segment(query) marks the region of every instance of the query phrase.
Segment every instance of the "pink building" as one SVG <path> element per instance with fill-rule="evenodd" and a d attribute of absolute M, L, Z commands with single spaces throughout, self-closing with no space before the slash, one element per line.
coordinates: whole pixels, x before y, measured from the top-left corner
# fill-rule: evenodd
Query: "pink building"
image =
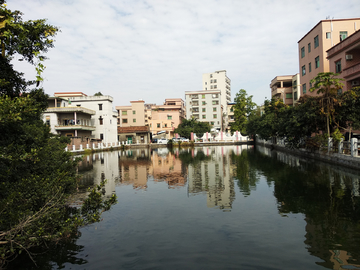
<path fill-rule="evenodd" d="M 342 41 L 327 51 L 327 58 L 329 61 L 330 72 L 339 73 L 339 77 L 344 79 L 344 86 L 343 91 L 346 91 L 354 87 L 360 86 L 360 30 L 359 30 L 353 34 Z"/>
<path fill-rule="evenodd" d="M 301 90 L 301 95 L 305 94 L 310 95 L 316 95 L 316 92 L 309 92 L 309 90 L 312 86 L 310 82 L 319 72 L 330 72 L 330 66 L 327 57 L 327 52 L 330 48 L 339 43 L 357 31 L 360 26 L 360 18 L 353 18 L 351 19 L 344 19 L 322 20 L 316 25 L 302 38 L 298 41 L 299 57 L 299 65 Z"/>

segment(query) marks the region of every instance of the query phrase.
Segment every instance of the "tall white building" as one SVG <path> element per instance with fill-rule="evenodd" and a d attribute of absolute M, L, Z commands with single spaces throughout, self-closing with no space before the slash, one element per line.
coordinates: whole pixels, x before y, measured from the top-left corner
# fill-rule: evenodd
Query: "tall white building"
<path fill-rule="evenodd" d="M 219 90 L 221 93 L 221 102 L 220 102 L 223 107 L 225 113 L 227 110 L 227 103 L 231 103 L 231 80 L 227 77 L 226 72 L 226 70 L 219 70 L 221 71 L 217 71 L 210 73 L 203 74 L 202 79 L 202 89 L 207 90 Z"/>
<path fill-rule="evenodd" d="M 223 112 L 221 102 L 221 90 L 211 90 L 205 91 L 201 91 L 185 91 L 186 113 L 186 118 L 189 119 L 194 118 L 201 122 L 207 122 L 214 128 L 220 130 L 222 126 L 223 118 L 222 119 Z"/>

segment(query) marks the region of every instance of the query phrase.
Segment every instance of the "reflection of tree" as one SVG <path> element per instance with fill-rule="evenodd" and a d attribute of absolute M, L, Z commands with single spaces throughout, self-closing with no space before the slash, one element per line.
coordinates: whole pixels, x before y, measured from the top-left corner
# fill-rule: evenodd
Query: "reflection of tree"
<path fill-rule="evenodd" d="M 8 270 L 16 269 L 20 269 L 37 270 L 37 269 L 48 270 L 54 269 L 54 265 L 59 266 L 56 268 L 60 269 L 64 268 L 66 264 L 79 265 L 83 265 L 89 262 L 84 259 L 78 257 L 78 254 L 83 251 L 84 246 L 75 244 L 76 242 L 81 235 L 79 231 L 78 233 L 68 240 L 60 242 L 55 246 L 50 246 L 44 249 L 39 248 L 32 250 L 32 255 L 36 260 L 37 266 L 31 260 L 27 254 L 22 254 L 21 257 L 9 266 Z"/>
<path fill-rule="evenodd" d="M 206 156 L 204 152 L 202 151 L 197 151 L 197 153 L 193 156 L 191 152 L 187 151 L 183 151 L 179 153 L 179 158 L 182 162 L 183 164 L 187 166 L 191 164 L 197 164 L 203 161 L 207 161 L 212 159 L 211 158 L 210 156 Z"/>
<path fill-rule="evenodd" d="M 320 258 L 325 261 L 318 264 L 331 269 L 337 265 L 359 264 L 360 258 L 360 251 L 358 247 L 360 238 L 359 221 L 360 223 L 360 197 L 353 197 L 352 188 L 352 182 L 356 180 L 359 176 L 346 175 L 338 171 L 336 172 L 327 166 L 320 166 L 315 163 L 300 161 L 299 167 L 291 167 L 272 158 L 258 154 L 256 159 L 248 158 L 251 165 L 262 172 L 268 179 L 274 182 L 274 194 L 279 203 L 279 212 L 283 214 L 286 213 L 301 213 L 305 214 L 307 223 L 306 227 L 305 244 L 308 245 L 308 250 L 311 254 Z M 340 258 L 343 258 L 343 262 L 339 264 Z"/>
<path fill-rule="evenodd" d="M 256 184 L 258 183 L 259 179 L 257 175 L 256 170 L 254 167 L 250 166 L 249 157 L 251 154 L 247 151 L 242 151 L 240 155 L 235 155 L 234 152 L 231 156 L 232 161 L 235 162 L 236 166 L 236 178 L 238 179 L 237 183 L 239 187 L 241 192 L 246 196 L 250 195 L 251 191 L 256 189 Z"/>

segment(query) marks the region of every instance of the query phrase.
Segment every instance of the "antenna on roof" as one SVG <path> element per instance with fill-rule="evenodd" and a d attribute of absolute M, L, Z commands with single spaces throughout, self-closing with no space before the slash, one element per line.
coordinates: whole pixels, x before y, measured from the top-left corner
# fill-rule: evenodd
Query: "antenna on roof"
<path fill-rule="evenodd" d="M 326 21 L 328 19 L 330 19 L 330 15 L 326 17 Z"/>

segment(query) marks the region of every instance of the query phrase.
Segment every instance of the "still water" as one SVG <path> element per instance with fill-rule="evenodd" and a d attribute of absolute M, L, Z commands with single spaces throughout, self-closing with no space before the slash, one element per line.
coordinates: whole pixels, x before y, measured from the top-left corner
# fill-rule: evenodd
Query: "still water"
<path fill-rule="evenodd" d="M 108 180 L 105 190 L 106 196 L 116 193 L 119 202 L 104 214 L 101 222 L 82 228 L 78 238 L 38 257 L 40 269 L 360 269 L 360 218 L 359 173 L 312 161 L 308 161 L 260 147 L 244 146 L 219 146 L 169 151 L 165 148 L 152 150 L 148 149 L 106 152 L 84 157 L 78 172 L 83 175 L 82 184 L 87 187 L 104 179 Z"/>

